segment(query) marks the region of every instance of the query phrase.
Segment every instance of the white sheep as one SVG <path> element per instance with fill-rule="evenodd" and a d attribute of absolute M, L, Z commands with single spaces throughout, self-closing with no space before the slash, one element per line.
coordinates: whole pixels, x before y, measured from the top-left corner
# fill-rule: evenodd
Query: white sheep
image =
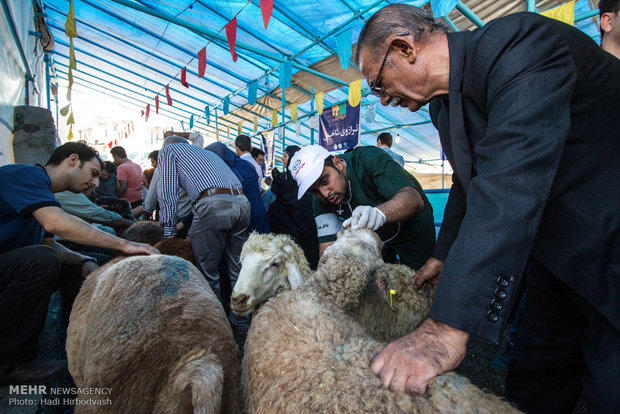
<path fill-rule="evenodd" d="M 309 413 L 324 412 L 379 413 L 446 412 L 510 413 L 518 411 L 497 397 L 483 392 L 464 378 L 452 373 L 441 376 L 430 382 L 426 396 L 416 397 L 387 390 L 369 368 L 372 357 L 381 351 L 386 344 L 373 339 L 346 311 L 359 306 L 360 297 L 370 282 L 383 277 L 385 270 L 380 261 L 381 242 L 375 234 L 367 229 L 343 232 L 330 251 L 326 251 L 316 272 L 305 285 L 293 290 L 283 292 L 263 305 L 254 316 L 245 347 L 242 378 L 247 407 L 251 413 L 282 412 Z"/>
<path fill-rule="evenodd" d="M 301 248 L 287 235 L 262 234 L 252 233 L 244 245 L 241 255 L 242 268 L 231 296 L 231 309 L 237 314 L 244 316 L 252 312 L 278 293 L 301 286 L 313 274 Z M 373 338 L 383 341 L 393 341 L 413 331 L 426 317 L 430 309 L 431 302 L 429 296 L 422 291 L 416 289 L 413 280 L 414 271 L 406 266 L 387 264 L 391 289 L 395 292 L 391 298 L 395 313 L 387 306 L 383 291 L 374 282 L 364 292 L 360 298 L 359 306 L 349 309 L 349 313 L 362 325 Z M 329 257 L 331 246 L 326 251 Z"/>
<path fill-rule="evenodd" d="M 239 411 L 239 353 L 222 307 L 203 276 L 193 265 L 178 257 L 159 255 L 147 256 L 136 256 L 114 261 L 90 274 L 84 283 L 74 303 L 69 324 L 66 347 L 70 371 L 78 387 L 112 388 L 111 394 L 80 395 L 79 399 L 110 399 L 112 404 L 105 406 L 76 404 L 76 412 L 171 413 L 176 412 L 213 413 L 234 413 Z"/>

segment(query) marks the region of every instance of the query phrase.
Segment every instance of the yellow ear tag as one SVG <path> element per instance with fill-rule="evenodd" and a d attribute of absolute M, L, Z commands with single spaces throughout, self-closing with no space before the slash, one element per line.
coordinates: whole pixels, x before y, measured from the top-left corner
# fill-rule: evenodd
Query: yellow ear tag
<path fill-rule="evenodd" d="M 393 306 L 393 295 L 397 294 L 395 293 L 397 292 L 393 289 L 390 289 L 390 306 Z"/>

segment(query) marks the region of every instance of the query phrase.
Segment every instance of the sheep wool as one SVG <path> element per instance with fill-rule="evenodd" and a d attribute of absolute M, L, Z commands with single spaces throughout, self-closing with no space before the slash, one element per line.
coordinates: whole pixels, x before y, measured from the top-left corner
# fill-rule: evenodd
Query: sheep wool
<path fill-rule="evenodd" d="M 252 413 L 314 413 L 319 412 L 342 413 L 499 413 L 519 412 L 497 397 L 483 392 L 464 378 L 452 373 L 441 376 L 430 382 L 426 396 L 415 397 L 386 390 L 369 368 L 371 359 L 385 347 L 386 343 L 374 339 L 347 311 L 359 305 L 362 293 L 372 281 L 381 279 L 385 269 L 380 260 L 381 242 L 374 233 L 365 229 L 350 231 L 337 239 L 330 251 L 326 251 L 317 270 L 308 283 L 295 290 L 282 292 L 259 309 L 255 315 L 247 338 L 243 363 L 242 384 L 248 410 Z"/>
<path fill-rule="evenodd" d="M 161 254 L 168 255 L 177 256 L 182 258 L 195 265 L 191 242 L 187 240 L 174 237 L 176 238 L 168 238 L 155 243 L 153 247 L 157 248 Z"/>
<path fill-rule="evenodd" d="M 75 412 L 100 412 L 163 413 L 182 412 L 207 413 L 236 413 L 240 411 L 239 394 L 239 353 L 222 307 L 203 276 L 193 265 L 178 257 L 159 255 L 129 257 L 102 267 L 89 275 L 75 301 L 71 314 L 66 347 L 70 371 L 78 387 L 104 387 L 112 389 L 111 395 L 85 395 L 78 398 L 111 398 L 111 406 L 83 405 L 77 404 Z"/>
<path fill-rule="evenodd" d="M 118 236 L 130 241 L 142 243 L 146 243 L 151 245 L 155 244 L 164 238 L 163 229 L 159 223 L 154 221 L 139 221 L 134 223 L 118 235 Z"/>

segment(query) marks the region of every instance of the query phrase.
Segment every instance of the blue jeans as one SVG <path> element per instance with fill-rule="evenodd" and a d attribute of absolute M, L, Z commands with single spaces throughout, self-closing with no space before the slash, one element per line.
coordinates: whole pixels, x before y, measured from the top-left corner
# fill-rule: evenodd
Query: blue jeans
<path fill-rule="evenodd" d="M 218 194 L 199 199 L 193 204 L 192 209 L 194 216 L 191 229 L 191 242 L 196 265 L 205 277 L 221 303 L 220 280 L 218 269 L 218 265 L 223 258 L 227 264 L 232 288 L 234 288 L 240 269 L 240 253 L 248 235 L 247 229 L 250 221 L 250 205 L 246 197 L 242 195 Z M 244 331 L 248 329 L 249 321 L 238 319 L 232 313 L 230 319 L 233 329 Z"/>

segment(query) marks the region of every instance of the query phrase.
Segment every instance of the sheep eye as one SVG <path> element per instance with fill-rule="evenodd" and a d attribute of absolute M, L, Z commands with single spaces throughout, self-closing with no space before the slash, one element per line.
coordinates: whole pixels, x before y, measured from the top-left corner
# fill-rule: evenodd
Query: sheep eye
<path fill-rule="evenodd" d="M 271 265 L 271 267 L 275 267 L 276 268 L 280 266 L 280 262 L 274 261 L 276 262 L 272 262 Z"/>

